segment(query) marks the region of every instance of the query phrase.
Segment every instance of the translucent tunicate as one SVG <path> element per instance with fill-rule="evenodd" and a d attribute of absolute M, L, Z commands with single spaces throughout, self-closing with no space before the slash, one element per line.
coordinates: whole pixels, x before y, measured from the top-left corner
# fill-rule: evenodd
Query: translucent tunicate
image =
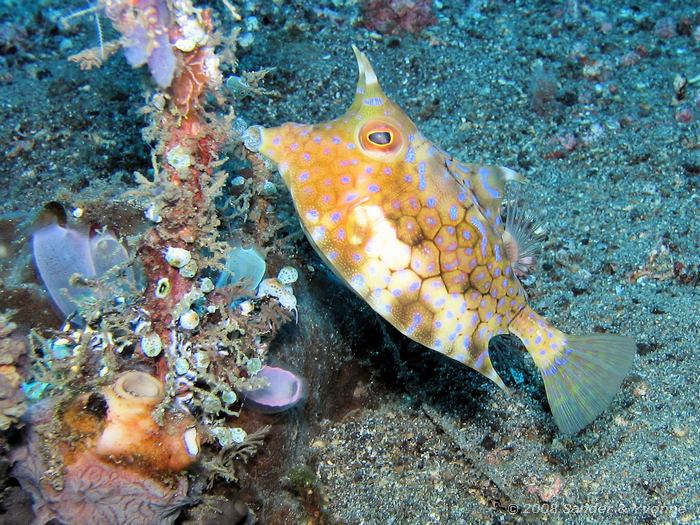
<path fill-rule="evenodd" d="M 42 280 L 57 307 L 67 316 L 76 310 L 77 302 L 91 295 L 94 290 L 72 284 L 71 277 L 76 274 L 88 279 L 100 278 L 114 267 L 128 261 L 128 253 L 114 235 L 108 232 L 99 232 L 91 236 L 84 232 L 56 224 L 51 224 L 41 228 L 33 234 L 32 245 L 34 260 Z M 127 279 L 134 281 L 132 270 L 127 269 Z"/>
<path fill-rule="evenodd" d="M 251 248 L 233 247 L 229 252 L 226 258 L 225 269 L 218 278 L 216 286 L 220 288 L 232 284 L 241 284 L 252 294 L 264 276 L 266 268 L 266 264 L 264 259 L 255 248 Z"/>

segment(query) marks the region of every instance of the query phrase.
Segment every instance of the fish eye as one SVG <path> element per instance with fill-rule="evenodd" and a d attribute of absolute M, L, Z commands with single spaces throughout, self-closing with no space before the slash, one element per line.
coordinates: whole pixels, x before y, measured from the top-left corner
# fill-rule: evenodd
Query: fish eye
<path fill-rule="evenodd" d="M 363 126 L 360 132 L 359 141 L 363 149 L 369 153 L 388 153 L 393 154 L 400 150 L 402 143 L 402 136 L 396 126 L 390 123 L 383 121 L 370 121 Z"/>
<path fill-rule="evenodd" d="M 383 146 L 390 145 L 393 140 L 393 134 L 387 130 L 381 131 L 373 131 L 367 135 L 367 139 L 372 143 L 379 146 Z"/>

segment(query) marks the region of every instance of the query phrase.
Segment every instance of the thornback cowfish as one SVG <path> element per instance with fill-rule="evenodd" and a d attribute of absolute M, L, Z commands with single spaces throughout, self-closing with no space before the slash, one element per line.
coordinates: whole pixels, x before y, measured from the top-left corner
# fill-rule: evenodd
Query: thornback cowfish
<path fill-rule="evenodd" d="M 313 246 L 330 268 L 376 311 L 406 336 L 474 369 L 505 389 L 504 383 L 492 366 L 488 350 L 490 338 L 508 332 L 520 338 L 542 375 L 554 420 L 563 433 L 576 433 L 597 417 L 609 404 L 631 367 L 637 348 L 632 338 L 612 335 L 570 336 L 560 331 L 530 308 L 518 277 L 529 262 L 518 245 L 527 244 L 522 227 L 508 228 L 501 218 L 500 211 L 506 181 L 524 180 L 513 169 L 460 162 L 425 138 L 402 109 L 385 95 L 367 57 L 353 46 L 360 70 L 355 99 L 346 114 L 335 120 L 313 125 L 290 123 L 275 128 L 250 127 L 244 134 L 245 145 L 274 162 L 290 191 L 303 228 Z"/>

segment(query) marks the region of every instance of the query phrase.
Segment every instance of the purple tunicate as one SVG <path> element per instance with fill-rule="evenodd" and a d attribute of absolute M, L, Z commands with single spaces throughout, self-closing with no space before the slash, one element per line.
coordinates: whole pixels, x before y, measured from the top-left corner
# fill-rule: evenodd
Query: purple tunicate
<path fill-rule="evenodd" d="M 134 69 L 145 64 L 149 56 L 147 51 L 148 41 L 148 37 L 146 29 L 142 26 L 136 24 L 131 31 L 126 35 L 127 39 L 126 43 L 123 49 L 126 60 Z"/>
<path fill-rule="evenodd" d="M 76 302 L 94 292 L 90 288 L 71 286 L 70 279 L 75 273 L 87 278 L 100 277 L 113 267 L 128 260 L 128 255 L 125 249 L 111 233 L 102 233 L 91 237 L 80 231 L 55 224 L 51 224 L 40 229 L 34 233 L 32 241 L 34 260 L 40 275 L 54 302 L 66 317 L 76 310 Z"/>
<path fill-rule="evenodd" d="M 292 408 L 305 401 L 307 390 L 306 381 L 290 371 L 280 367 L 264 366 L 256 376 L 265 378 L 269 382 L 269 386 L 246 392 L 244 404 L 264 413 L 278 413 Z"/>
<path fill-rule="evenodd" d="M 153 50 L 148 58 L 148 63 L 149 69 L 155 81 L 160 87 L 165 88 L 169 86 L 172 82 L 175 70 L 176 62 L 175 56 L 171 47 L 167 33 L 156 36 L 155 40 L 157 47 Z"/>

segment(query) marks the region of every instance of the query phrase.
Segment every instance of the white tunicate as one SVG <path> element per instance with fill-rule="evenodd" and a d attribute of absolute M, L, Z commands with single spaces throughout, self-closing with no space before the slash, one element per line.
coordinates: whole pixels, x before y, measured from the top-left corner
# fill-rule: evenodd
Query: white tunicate
<path fill-rule="evenodd" d="M 192 260 L 192 256 L 190 252 L 183 248 L 168 246 L 164 252 L 164 256 L 167 262 L 172 266 L 176 268 L 181 268 L 188 264 Z"/>
<path fill-rule="evenodd" d="M 261 371 L 262 367 L 262 363 L 261 359 L 257 358 L 251 358 L 246 361 L 246 369 L 251 375 L 255 375 Z"/>
<path fill-rule="evenodd" d="M 141 337 L 141 347 L 143 354 L 149 357 L 155 357 L 159 355 L 162 349 L 162 343 L 160 337 L 154 331 Z"/>
<path fill-rule="evenodd" d="M 242 302 L 239 306 L 242 315 L 247 316 L 254 310 L 254 305 L 251 301 L 247 300 Z"/>
<path fill-rule="evenodd" d="M 232 440 L 235 444 L 239 444 L 244 442 L 247 437 L 247 434 L 245 430 L 239 427 L 229 428 L 229 432 Z"/>
<path fill-rule="evenodd" d="M 298 280 L 298 272 L 295 267 L 289 266 L 284 266 L 279 272 L 277 278 L 282 284 L 288 285 L 292 284 Z"/>
<path fill-rule="evenodd" d="M 229 428 L 231 427 L 216 427 L 211 430 L 211 432 L 223 448 L 227 448 L 235 444 L 240 444 L 244 442 L 247 437 L 246 431 L 239 427 Z"/>

